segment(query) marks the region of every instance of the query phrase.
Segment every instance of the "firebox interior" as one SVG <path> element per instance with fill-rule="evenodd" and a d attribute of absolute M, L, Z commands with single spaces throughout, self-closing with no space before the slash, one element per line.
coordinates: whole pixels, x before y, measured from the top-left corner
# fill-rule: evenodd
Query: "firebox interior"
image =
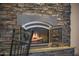
<path fill-rule="evenodd" d="M 36 27 L 34 28 L 29 29 L 26 31 L 31 31 L 32 29 L 33 33 L 33 34 L 31 42 L 31 46 L 37 46 L 41 45 L 39 46 L 44 45 L 49 43 L 49 30 L 48 30 L 44 28 Z"/>

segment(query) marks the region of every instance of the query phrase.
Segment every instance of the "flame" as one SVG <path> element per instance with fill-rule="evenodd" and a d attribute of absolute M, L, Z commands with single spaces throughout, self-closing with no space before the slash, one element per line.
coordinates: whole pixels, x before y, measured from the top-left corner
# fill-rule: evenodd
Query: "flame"
<path fill-rule="evenodd" d="M 43 38 L 39 36 L 38 33 L 33 33 L 32 40 L 33 41 L 41 40 Z"/>

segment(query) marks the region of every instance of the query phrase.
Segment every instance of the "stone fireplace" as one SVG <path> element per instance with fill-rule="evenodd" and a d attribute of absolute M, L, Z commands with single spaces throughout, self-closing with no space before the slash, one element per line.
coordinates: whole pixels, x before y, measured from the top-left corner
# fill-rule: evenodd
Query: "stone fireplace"
<path fill-rule="evenodd" d="M 26 14 L 24 13 L 20 15 L 18 15 L 18 21 L 17 19 L 18 24 L 22 25 L 23 28 L 27 31 L 33 30 L 34 34 L 33 32 L 32 41 L 33 44 L 31 45 L 36 46 L 36 45 L 39 46 L 37 45 L 41 46 L 45 46 L 43 45 L 48 46 L 50 39 L 49 41 L 50 38 L 49 33 L 50 35 L 49 31 L 52 26 L 53 29 L 53 25 L 54 27 L 57 23 L 57 16 L 45 15 L 41 16 L 37 14 L 38 15 L 30 15 L 32 14 L 28 15 L 26 12 Z"/>
<path fill-rule="evenodd" d="M 30 31 L 32 29 L 34 31 L 32 39 L 32 43 L 31 46 L 38 47 L 32 50 L 31 48 L 31 52 L 33 52 L 33 56 L 35 52 L 35 55 L 39 55 L 42 54 L 40 55 L 45 55 L 45 53 L 47 56 L 49 50 L 50 51 L 49 49 L 51 49 L 50 47 L 52 47 L 52 50 L 51 50 L 52 52 L 55 47 L 58 47 L 54 50 L 59 49 L 56 51 L 59 51 L 57 54 L 60 55 L 61 53 L 61 56 L 64 52 L 63 51 L 64 47 L 67 47 L 65 46 L 69 47 L 70 45 L 70 4 L 35 4 L 34 6 L 30 5 L 29 4 L 30 7 L 25 11 L 20 12 L 22 13 L 17 13 L 17 24 L 20 24 L 25 30 Z M 43 53 L 43 50 L 44 50 L 46 50 L 46 53 L 44 51 L 44 54 Z M 50 52 L 49 54 L 50 55 L 54 55 Z M 62 50 L 62 54 L 60 51 L 60 50 Z M 42 48 L 39 47 L 42 46 Z M 28 4 L 26 4 L 27 5 L 28 7 Z M 42 50 L 39 49 L 44 49 Z M 42 35 L 41 33 L 42 31 Z M 44 35 L 43 33 L 44 31 Z M 38 31 L 39 30 L 41 31 Z M 44 40 L 46 41 L 43 41 Z"/>
<path fill-rule="evenodd" d="M 43 46 L 43 47 L 44 49 L 41 50 L 42 52 L 45 51 L 46 53 L 47 54 L 48 54 L 47 50 L 48 51 L 49 48 L 49 51 L 54 51 L 56 54 L 55 50 L 59 51 L 58 54 L 59 52 L 58 56 L 59 54 L 60 56 L 61 52 L 60 50 L 62 50 L 62 52 L 64 51 L 66 54 L 66 50 L 65 52 L 64 49 L 70 49 L 70 17 L 71 9 L 71 5 L 67 3 L 57 3 L 53 4 L 53 3 L 33 4 L 24 3 L 20 4 L 22 3 L 16 4 L 18 3 L 14 4 L 7 4 L 3 3 L 5 4 L 0 4 L 1 6 L 1 11 L 0 9 L 1 15 L 1 20 L 0 24 L 1 23 L 0 26 L 2 26 L 1 24 L 2 24 L 6 27 L 9 28 L 15 28 L 16 26 L 19 27 L 19 25 L 25 29 L 27 31 L 33 30 L 34 32 L 32 38 L 32 46 Z M 32 51 L 32 52 L 36 54 L 37 56 L 37 52 L 41 52 L 39 51 L 40 49 L 39 48 Z M 45 48 L 44 47 L 47 46 L 48 46 L 49 43 L 49 46 L 53 44 L 52 49 L 47 47 L 47 48 Z M 68 48 L 67 48 L 64 46 L 69 46 Z M 63 48 L 60 49 L 60 47 L 64 47 Z M 50 56 L 51 52 L 49 52 L 49 54 Z M 3 40 L 3 37 L 0 38 Z M 6 40 L 5 42 L 7 42 L 7 37 Z M 53 48 L 58 47 L 55 49 Z M 8 38 L 10 37 L 8 36 L 7 36 Z M 63 56 L 64 53 L 62 53 Z M 3 29 L 4 27 L 2 27 L 2 28 Z M 67 53 L 69 54 L 68 51 Z"/>

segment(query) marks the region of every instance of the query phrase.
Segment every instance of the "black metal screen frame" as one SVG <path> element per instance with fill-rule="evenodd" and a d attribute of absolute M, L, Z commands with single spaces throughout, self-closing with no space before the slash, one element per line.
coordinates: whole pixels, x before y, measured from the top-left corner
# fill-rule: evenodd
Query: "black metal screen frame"
<path fill-rule="evenodd" d="M 11 47 L 10 47 L 10 56 L 28 56 L 29 55 L 29 50 L 30 50 L 31 40 L 32 39 L 33 31 L 31 30 L 30 35 L 29 35 L 29 38 L 26 38 L 26 36 L 25 36 L 26 34 L 24 33 L 26 31 L 23 28 L 20 28 L 20 40 L 16 40 L 14 38 L 15 37 L 15 29 L 13 29 L 13 36 L 12 37 Z M 23 38 L 22 37 L 24 37 L 24 39 L 27 39 L 27 41 L 23 41 Z M 23 48 L 23 44 L 25 47 Z M 17 48 L 18 45 L 18 48 Z M 28 41 L 28 42 L 27 41 Z M 16 43 L 17 42 L 17 43 Z M 17 53 L 16 53 L 17 52 Z"/>

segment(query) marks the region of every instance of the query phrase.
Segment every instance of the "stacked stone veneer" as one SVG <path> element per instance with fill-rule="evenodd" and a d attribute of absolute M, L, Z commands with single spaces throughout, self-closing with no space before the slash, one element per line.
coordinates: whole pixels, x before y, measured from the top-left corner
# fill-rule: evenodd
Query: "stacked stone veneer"
<path fill-rule="evenodd" d="M 23 13 L 30 14 L 28 13 L 32 14 L 47 15 L 57 16 L 59 18 L 57 19 L 58 23 L 57 26 L 61 26 L 62 30 L 62 42 L 66 44 L 63 44 L 69 46 L 70 44 L 70 14 L 71 10 L 70 12 L 71 7 L 70 4 L 65 4 L 67 3 L 63 4 L 50 4 L 52 3 L 48 4 L 34 4 L 30 3 L 30 4 L 25 3 L 19 4 L 21 3 L 17 4 L 9 4 L 3 3 L 5 4 L 0 4 L 0 37 L 0 42 L 7 42 L 7 38 L 9 38 L 9 36 L 6 36 L 8 37 L 4 40 L 3 41 L 3 37 L 1 37 L 3 34 L 1 33 L 5 32 L 3 31 L 8 32 L 4 30 L 6 30 L 8 28 L 12 29 L 17 27 L 18 26 L 17 23 L 17 14 L 22 14 Z M 0 50 L 2 51 L 1 48 Z"/>
<path fill-rule="evenodd" d="M 61 25 L 62 27 L 62 41 L 64 44 L 65 45 L 70 45 L 70 28 L 71 30 L 70 25 L 70 20 L 71 8 L 70 4 L 58 4 L 58 25 Z"/>

